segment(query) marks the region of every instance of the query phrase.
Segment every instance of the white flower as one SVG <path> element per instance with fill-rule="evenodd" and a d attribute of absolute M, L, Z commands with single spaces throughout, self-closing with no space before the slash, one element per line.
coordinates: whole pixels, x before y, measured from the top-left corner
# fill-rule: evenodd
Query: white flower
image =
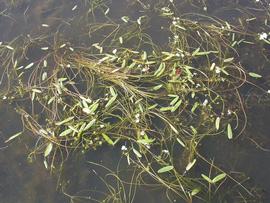
<path fill-rule="evenodd" d="M 217 67 L 216 65 L 215 71 L 218 75 L 221 71 L 220 67 Z"/>
<path fill-rule="evenodd" d="M 121 148 L 122 151 L 127 151 L 127 147 L 124 145 L 122 145 Z"/>
<path fill-rule="evenodd" d="M 262 40 L 267 39 L 268 35 L 267 33 L 263 32 L 264 33 L 260 33 L 259 36 L 259 40 Z"/>
<path fill-rule="evenodd" d="M 141 136 L 145 135 L 145 131 L 143 129 L 140 133 Z"/>
<path fill-rule="evenodd" d="M 100 128 L 104 128 L 106 126 L 102 124 L 101 123 Z"/>
<path fill-rule="evenodd" d="M 266 93 L 270 94 L 270 89 L 266 91 L 268 92 Z"/>
<path fill-rule="evenodd" d="M 205 106 L 208 104 L 208 99 L 205 99 L 202 105 Z"/>
<path fill-rule="evenodd" d="M 167 150 L 162 150 L 163 153 L 168 154 L 169 154 L 169 151 Z"/>

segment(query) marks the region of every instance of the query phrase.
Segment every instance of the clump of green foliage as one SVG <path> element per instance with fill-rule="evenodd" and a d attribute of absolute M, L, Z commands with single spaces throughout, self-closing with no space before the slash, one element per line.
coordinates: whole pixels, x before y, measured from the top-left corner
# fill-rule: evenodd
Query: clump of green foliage
<path fill-rule="evenodd" d="M 100 37 L 102 32 L 107 34 L 89 47 L 77 46 L 60 35 L 58 30 L 54 35 L 32 39 L 21 36 L 8 45 L 1 45 L 2 65 L 5 69 L 3 74 L 10 80 L 3 96 L 17 105 L 17 111 L 21 114 L 25 130 L 29 130 L 39 140 L 29 157 L 32 158 L 39 154 L 43 154 L 45 166 L 53 170 L 60 158 L 66 159 L 71 151 L 85 151 L 107 146 L 121 147 L 128 164 L 133 166 L 143 174 L 147 174 L 171 193 L 191 202 L 193 198 L 206 199 L 212 195 L 210 187 L 220 188 L 227 179 L 239 184 L 234 178 L 217 167 L 212 165 L 214 176 L 210 178 L 204 174 L 200 177 L 194 177 L 192 171 L 199 160 L 205 160 L 198 151 L 198 146 L 205 137 L 214 136 L 227 136 L 228 140 L 238 137 L 245 127 L 245 114 L 239 88 L 246 83 L 247 73 L 238 60 L 237 46 L 241 43 L 240 36 L 248 34 L 224 21 L 199 15 L 206 23 L 201 23 L 191 19 L 196 14 L 180 16 L 171 3 L 171 5 L 155 9 L 157 17 L 167 22 L 161 28 L 160 32 L 165 32 L 169 38 L 166 44 L 158 45 L 146 31 L 146 26 L 152 20 L 145 15 L 133 20 L 124 15 L 120 21 L 115 22 L 111 19 L 101 23 L 91 20 L 87 11 L 88 18 L 74 18 L 70 24 L 76 28 L 77 24 L 85 24 L 90 36 Z M 109 8 L 103 5 L 94 7 L 107 14 Z M 33 59 L 30 55 L 37 51 L 41 56 Z M 175 155 L 176 148 L 181 150 L 182 155 Z M 251 77 L 260 77 L 254 72 Z M 15 134 L 9 141 L 21 134 Z M 251 193 L 240 184 L 244 191 Z M 30 109 L 27 104 L 31 103 Z"/>

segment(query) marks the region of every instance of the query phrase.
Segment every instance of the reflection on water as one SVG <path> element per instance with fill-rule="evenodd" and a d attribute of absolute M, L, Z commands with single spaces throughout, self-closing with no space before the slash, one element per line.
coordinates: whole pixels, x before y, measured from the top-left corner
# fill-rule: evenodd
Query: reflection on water
<path fill-rule="evenodd" d="M 0 202 L 7 203 L 19 202 L 24 203 L 43 203 L 57 202 L 62 203 L 69 202 L 69 198 L 56 190 L 57 184 L 57 178 L 51 175 L 44 167 L 42 160 L 38 160 L 31 164 L 27 161 L 27 152 L 35 146 L 31 139 L 21 138 L 7 146 L 4 142 L 8 137 L 21 129 L 20 119 L 11 106 L 6 104 L 1 104 L 0 111 Z M 236 174 L 243 172 L 250 178 L 249 182 L 257 193 L 264 196 L 263 202 L 270 202 L 270 183 L 267 178 L 270 165 L 270 152 L 265 148 L 270 148 L 269 127 L 268 123 L 270 119 L 270 106 L 251 105 L 248 110 L 249 124 L 244 136 L 233 144 L 226 139 L 211 139 L 202 146 L 201 153 L 226 170 Z M 107 186 L 97 175 L 108 175 L 108 170 L 96 165 L 86 162 L 88 161 L 103 164 L 113 171 L 122 171 L 123 179 L 129 179 L 133 173 L 127 169 L 125 160 L 118 160 L 121 155 L 120 146 L 115 149 L 107 148 L 88 153 L 83 156 L 75 154 L 70 155 L 70 160 L 65 164 L 61 178 L 63 182 L 59 188 L 63 188 L 63 192 L 68 194 L 76 202 L 94 202 L 106 193 L 114 194 L 122 190 L 121 186 L 115 188 L 118 183 L 116 178 L 112 175 L 107 177 Z M 5 31 L 0 33 L 0 41 L 9 41 L 20 34 L 28 34 L 29 30 L 35 34 L 44 31 L 40 24 L 47 24 L 51 26 L 47 29 L 58 29 L 59 23 L 69 23 L 70 19 L 79 15 L 79 9 L 84 9 L 80 1 L 49 0 L 45 1 L 39 0 L 35 1 L 25 0 L 18 1 L 18 5 L 9 7 L 5 0 L 0 0 L 0 12 L 3 11 L 0 17 L 0 29 Z M 178 11 L 206 13 L 203 7 L 207 7 L 209 14 L 218 16 L 229 21 L 236 22 L 244 13 L 239 11 L 236 7 L 246 7 L 246 11 L 257 13 L 257 9 L 250 9 L 254 5 L 252 1 L 209 1 L 206 5 L 196 2 L 191 6 L 184 0 L 175 5 L 181 7 Z M 118 19 L 127 14 L 137 17 L 145 14 L 154 15 L 147 9 L 141 12 L 143 6 L 151 8 L 153 4 L 149 1 L 145 2 L 133 1 L 129 2 L 114 0 L 111 7 L 111 15 Z M 133 194 L 136 190 L 136 196 L 127 197 L 126 202 L 145 202 L 168 202 L 164 191 L 160 188 L 147 191 L 142 187 L 138 189 L 134 188 L 124 192 Z M 263 60 L 251 51 L 242 60 L 247 67 L 260 67 L 266 78 L 270 77 L 269 70 L 264 70 L 265 64 L 260 64 Z M 153 17 L 153 27 L 149 28 L 148 32 L 156 42 L 162 43 L 165 39 L 166 33 L 155 34 L 155 28 L 160 26 L 161 22 L 155 22 Z M 66 30 L 68 35 L 80 44 L 84 44 L 83 36 L 78 37 L 81 28 L 77 25 L 77 29 L 72 29 L 72 33 Z M 71 13 L 71 9 L 78 4 L 78 9 Z M 229 202 L 236 202 L 230 198 Z M 256 187 L 263 188 L 257 191 Z M 81 198 L 78 196 L 86 196 Z"/>

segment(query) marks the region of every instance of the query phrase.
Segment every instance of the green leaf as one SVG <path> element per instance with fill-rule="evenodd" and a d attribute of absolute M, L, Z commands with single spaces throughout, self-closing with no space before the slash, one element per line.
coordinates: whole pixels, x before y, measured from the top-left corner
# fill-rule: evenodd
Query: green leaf
<path fill-rule="evenodd" d="M 216 130 L 219 130 L 220 124 L 220 117 L 217 117 L 215 121 L 215 124 Z"/>
<path fill-rule="evenodd" d="M 228 139 L 232 139 L 233 137 L 232 129 L 230 124 L 228 124 L 227 127 L 227 133 Z"/>
<path fill-rule="evenodd" d="M 196 188 L 192 190 L 191 195 L 194 196 L 200 192 L 202 190 L 200 188 Z"/>
<path fill-rule="evenodd" d="M 84 130 L 85 131 L 91 128 L 92 126 L 96 121 L 96 119 L 91 120 L 85 127 Z"/>
<path fill-rule="evenodd" d="M 261 78 L 262 76 L 258 74 L 253 72 L 249 72 L 248 74 L 250 74 L 248 75 L 254 78 Z"/>
<path fill-rule="evenodd" d="M 212 184 L 213 182 L 209 177 L 203 174 L 200 175 L 204 178 L 202 179 L 205 179 L 208 183 Z"/>
<path fill-rule="evenodd" d="M 115 100 L 116 100 L 117 96 L 117 95 L 114 96 L 110 98 L 110 99 L 105 106 L 105 108 L 106 108 L 112 105 Z"/>
<path fill-rule="evenodd" d="M 214 178 L 213 178 L 212 182 L 215 183 L 219 182 L 220 181 L 226 177 L 226 174 L 224 173 L 222 173 L 218 175 Z"/>
<path fill-rule="evenodd" d="M 14 139 L 22 134 L 22 132 L 19 132 L 15 134 L 5 141 L 5 143 L 6 143 Z"/>
<path fill-rule="evenodd" d="M 177 139 L 178 143 L 185 148 L 186 146 L 184 142 L 178 138 Z"/>
<path fill-rule="evenodd" d="M 137 150 L 133 148 L 133 151 L 135 155 L 139 158 L 143 157 L 142 156 Z"/>
<path fill-rule="evenodd" d="M 161 76 L 162 74 L 165 70 L 165 64 L 163 61 L 159 66 L 159 68 L 155 71 L 154 75 L 157 77 Z"/>
<path fill-rule="evenodd" d="M 171 112 L 173 112 L 177 110 L 181 104 L 182 102 L 182 100 L 179 100 L 173 107 L 171 110 Z"/>
<path fill-rule="evenodd" d="M 188 165 L 186 167 L 186 171 L 189 171 L 195 164 L 196 163 L 196 159 L 195 158 L 192 162 L 188 163 Z"/>
<path fill-rule="evenodd" d="M 51 143 L 49 143 L 46 148 L 44 152 L 44 157 L 47 157 L 51 152 L 53 148 L 53 144 Z"/>
<path fill-rule="evenodd" d="M 160 173 L 164 173 L 169 171 L 173 169 L 175 167 L 171 166 L 166 166 L 161 168 L 156 172 Z"/>
<path fill-rule="evenodd" d="M 59 126 L 70 121 L 74 119 L 74 116 L 72 116 L 62 121 L 55 123 L 55 125 Z"/>
<path fill-rule="evenodd" d="M 59 134 L 60 138 L 61 137 L 65 136 L 71 133 L 72 132 L 74 131 L 72 129 L 68 129 L 64 131 Z"/>
<path fill-rule="evenodd" d="M 104 133 L 102 133 L 102 135 L 104 139 L 109 145 L 113 145 L 114 143 L 110 138 L 109 136 Z"/>

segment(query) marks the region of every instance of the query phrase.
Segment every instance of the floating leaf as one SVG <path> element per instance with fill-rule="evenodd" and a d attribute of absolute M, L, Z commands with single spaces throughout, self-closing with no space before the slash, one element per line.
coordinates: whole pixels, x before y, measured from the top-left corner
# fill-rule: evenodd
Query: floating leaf
<path fill-rule="evenodd" d="M 110 138 L 109 136 L 104 133 L 102 133 L 102 135 L 105 141 L 110 145 L 114 145 L 114 143 Z"/>
<path fill-rule="evenodd" d="M 46 148 L 44 152 L 44 157 L 47 157 L 51 152 L 53 148 L 53 144 L 51 143 L 49 143 Z"/>
<path fill-rule="evenodd" d="M 154 76 L 158 77 L 162 75 L 165 70 L 165 64 L 163 61 L 159 66 L 159 68 L 155 71 Z"/>
<path fill-rule="evenodd" d="M 55 125 L 59 126 L 68 122 L 74 119 L 74 116 L 72 116 L 62 121 L 55 123 Z"/>
<path fill-rule="evenodd" d="M 186 167 L 186 171 L 189 171 L 195 164 L 196 163 L 196 159 L 195 158 L 192 162 L 188 163 L 188 165 Z"/>
<path fill-rule="evenodd" d="M 217 117 L 215 121 L 215 124 L 216 130 L 219 130 L 220 124 L 220 117 Z"/>
<path fill-rule="evenodd" d="M 143 157 L 142 156 L 137 150 L 133 148 L 133 151 L 135 155 L 139 158 Z"/>
<path fill-rule="evenodd" d="M 72 132 L 74 131 L 72 129 L 68 129 L 64 131 L 59 134 L 60 137 L 62 137 L 66 136 Z"/>
<path fill-rule="evenodd" d="M 235 59 L 232 57 L 230 58 L 224 59 L 224 61 L 225 63 L 233 61 Z"/>
<path fill-rule="evenodd" d="M 106 108 L 112 105 L 115 100 L 116 100 L 117 96 L 117 95 L 114 96 L 110 98 L 110 99 L 105 106 L 105 108 Z"/>
<path fill-rule="evenodd" d="M 227 127 L 227 135 L 229 139 L 232 139 L 233 137 L 232 129 L 230 124 L 228 124 Z"/>
<path fill-rule="evenodd" d="M 191 195 L 194 196 L 200 192 L 202 190 L 200 188 L 196 188 L 192 190 Z"/>
<path fill-rule="evenodd" d="M 208 183 L 212 184 L 213 183 L 211 179 L 207 176 L 203 174 L 200 175 L 204 178 L 202 179 L 205 179 Z"/>
<path fill-rule="evenodd" d="M 24 70 L 29 69 L 35 64 L 33 62 L 29 64 L 24 68 L 26 69 Z"/>
<path fill-rule="evenodd" d="M 164 173 L 170 171 L 175 167 L 172 166 L 166 166 L 161 168 L 156 172 L 160 173 Z"/>
<path fill-rule="evenodd" d="M 91 128 L 92 126 L 96 121 L 96 119 L 91 120 L 85 127 L 84 130 L 85 131 Z"/>
<path fill-rule="evenodd" d="M 218 175 L 214 178 L 213 178 L 212 182 L 214 183 L 218 182 L 226 177 L 226 174 L 224 173 L 222 173 Z"/>
<path fill-rule="evenodd" d="M 5 143 L 6 143 L 14 139 L 22 134 L 22 132 L 19 132 L 15 134 L 5 141 Z"/>
<path fill-rule="evenodd" d="M 178 143 L 185 148 L 186 146 L 184 142 L 178 138 L 177 139 Z"/>
<path fill-rule="evenodd" d="M 254 78 L 261 78 L 262 76 L 258 74 L 253 72 L 249 72 L 249 76 L 253 77 Z"/>

